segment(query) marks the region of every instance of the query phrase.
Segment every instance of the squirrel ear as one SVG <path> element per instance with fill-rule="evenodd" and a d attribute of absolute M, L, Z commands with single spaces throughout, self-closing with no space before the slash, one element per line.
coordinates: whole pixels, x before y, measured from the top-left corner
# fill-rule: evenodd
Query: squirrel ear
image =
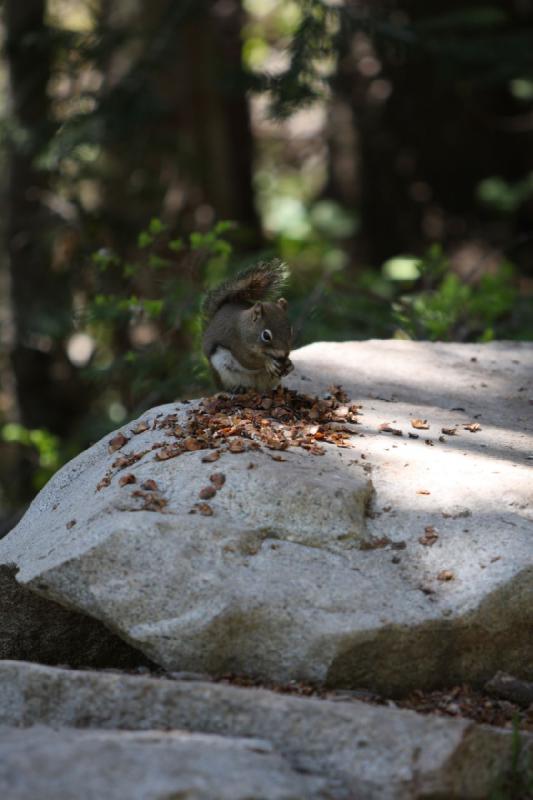
<path fill-rule="evenodd" d="M 263 304 L 260 302 L 256 302 L 252 308 L 252 317 L 253 321 L 257 320 L 263 316 Z"/>
<path fill-rule="evenodd" d="M 286 299 L 284 298 L 279 298 L 277 301 L 278 306 L 279 306 L 284 310 L 286 310 L 288 306 L 288 303 Z"/>

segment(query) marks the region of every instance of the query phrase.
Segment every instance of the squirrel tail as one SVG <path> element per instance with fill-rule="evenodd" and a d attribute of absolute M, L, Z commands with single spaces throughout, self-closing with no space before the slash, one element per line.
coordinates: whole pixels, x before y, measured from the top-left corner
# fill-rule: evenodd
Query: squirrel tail
<path fill-rule="evenodd" d="M 202 312 L 205 320 L 210 320 L 223 304 L 230 303 L 254 303 L 258 301 L 266 300 L 277 295 L 283 286 L 289 274 L 288 268 L 280 259 L 269 262 L 261 262 L 242 271 L 208 292 L 205 297 L 202 306 Z"/>

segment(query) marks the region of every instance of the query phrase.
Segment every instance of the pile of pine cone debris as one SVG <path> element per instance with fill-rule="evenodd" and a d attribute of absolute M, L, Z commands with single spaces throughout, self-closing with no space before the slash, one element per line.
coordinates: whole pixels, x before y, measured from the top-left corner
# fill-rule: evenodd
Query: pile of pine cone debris
<path fill-rule="evenodd" d="M 291 447 L 299 447 L 314 455 L 324 455 L 323 443 L 328 443 L 342 448 L 351 447 L 347 440 L 355 433 L 354 428 L 361 407 L 350 402 L 341 386 L 331 386 L 322 398 L 299 394 L 295 391 L 282 388 L 268 394 L 254 392 L 238 395 L 219 394 L 201 401 L 190 409 L 184 422 L 179 422 L 180 416 L 177 412 L 140 420 L 130 431 L 135 438 L 148 431 L 161 431 L 165 438 L 137 451 L 124 449 L 133 438 L 120 431 L 108 441 L 108 452 L 117 456 L 96 487 L 97 492 L 109 486 L 115 473 L 120 471 L 119 485 L 124 486 L 138 483 L 134 472 L 124 473 L 153 450 L 155 461 L 165 461 L 193 451 L 208 450 L 202 457 L 202 463 L 217 462 L 222 452 L 237 453 L 266 450 L 274 461 L 286 461 L 281 452 Z M 132 496 L 142 501 L 138 510 L 161 511 L 168 505 L 154 480 L 148 479 L 134 489 Z M 206 503 L 198 504 L 193 513 L 197 510 L 206 515 L 212 515 L 212 510 Z M 210 492 L 220 489 L 212 482 L 214 487 L 208 487 Z M 209 498 L 200 494 L 202 500 Z"/>
<path fill-rule="evenodd" d="M 220 394 L 204 400 L 190 413 L 185 426 L 177 425 L 177 415 L 171 414 L 156 422 L 156 428 L 167 430 L 166 435 L 176 440 L 162 447 L 155 456 L 159 461 L 178 456 L 188 451 L 208 449 L 225 450 L 234 453 L 265 449 L 276 451 L 283 451 L 290 447 L 300 447 L 315 455 L 322 455 L 325 451 L 322 445 L 328 443 L 341 447 L 348 447 L 347 439 L 355 433 L 351 426 L 358 423 L 357 416 L 360 412 L 360 406 L 351 404 L 340 386 L 331 386 L 323 399 L 300 394 L 295 391 L 281 388 L 270 394 L 250 393 L 234 396 Z M 213 454 L 205 460 L 216 460 Z"/>

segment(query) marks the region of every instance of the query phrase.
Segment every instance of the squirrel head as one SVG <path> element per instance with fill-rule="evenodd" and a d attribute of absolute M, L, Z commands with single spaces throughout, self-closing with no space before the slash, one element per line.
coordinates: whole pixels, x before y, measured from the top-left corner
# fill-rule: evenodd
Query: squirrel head
<path fill-rule="evenodd" d="M 287 312 L 287 302 L 283 297 L 274 302 L 257 302 L 250 308 L 243 312 L 245 317 L 245 324 L 241 329 L 242 339 L 248 349 L 261 359 L 286 359 L 291 351 L 293 332 Z"/>

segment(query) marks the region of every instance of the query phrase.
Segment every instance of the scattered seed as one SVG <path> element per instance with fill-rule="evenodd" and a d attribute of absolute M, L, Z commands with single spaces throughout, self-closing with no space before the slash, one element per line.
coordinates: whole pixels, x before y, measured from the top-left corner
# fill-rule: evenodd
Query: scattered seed
<path fill-rule="evenodd" d="M 201 461 L 204 463 L 211 463 L 216 461 L 220 458 L 220 454 L 218 450 L 213 450 L 213 451 L 202 457 Z"/>
<path fill-rule="evenodd" d="M 439 539 L 439 535 L 436 529 L 432 526 L 426 526 L 424 530 L 424 535 L 419 538 L 419 543 L 426 546 L 432 546 Z"/>
<path fill-rule="evenodd" d="M 389 423 L 383 423 L 378 426 L 378 431 L 383 432 L 390 433 L 397 436 L 402 436 L 403 432 L 400 429 L 392 427 Z"/>
<path fill-rule="evenodd" d="M 129 440 L 124 434 L 120 433 L 113 437 L 110 441 L 108 445 L 108 452 L 112 453 L 118 450 L 126 444 Z"/>
<path fill-rule="evenodd" d="M 391 540 L 386 536 L 381 537 L 377 537 L 370 540 L 361 542 L 359 549 L 364 551 L 378 549 L 385 547 L 391 544 Z"/>
<path fill-rule="evenodd" d="M 174 446 L 164 447 L 157 452 L 155 458 L 159 461 L 164 461 L 179 456 L 184 452 L 179 446 L 175 445 Z"/>
<path fill-rule="evenodd" d="M 137 425 L 136 427 L 132 429 L 132 432 L 137 435 L 142 433 L 150 429 L 150 424 L 145 420 L 141 420 Z"/>
<path fill-rule="evenodd" d="M 416 429 L 428 429 L 431 427 L 430 426 L 427 422 L 427 420 L 417 419 L 412 419 L 411 422 L 412 427 Z"/>
<path fill-rule="evenodd" d="M 229 443 L 228 448 L 229 452 L 234 453 L 239 453 L 244 452 L 245 448 L 244 442 L 240 439 L 234 439 Z"/>
<path fill-rule="evenodd" d="M 129 454 L 120 456 L 112 463 L 112 467 L 120 470 L 125 468 L 131 466 L 142 458 L 148 451 L 141 451 L 141 452 Z"/>
<path fill-rule="evenodd" d="M 204 516 L 212 516 L 214 512 L 212 508 L 209 504 L 204 502 L 205 503 L 197 503 L 194 507 L 198 512 Z"/>
<path fill-rule="evenodd" d="M 437 577 L 438 581 L 447 582 L 455 579 L 454 573 L 450 570 L 442 570 L 442 571 L 438 573 Z"/>
<path fill-rule="evenodd" d="M 225 483 L 226 479 L 225 475 L 219 472 L 218 473 L 214 473 L 208 478 L 217 490 L 222 488 Z"/>
<path fill-rule="evenodd" d="M 145 491 L 138 489 L 132 492 L 132 497 L 142 499 L 143 503 L 140 509 L 134 509 L 137 510 L 143 510 L 155 512 L 162 511 L 168 503 L 166 499 L 162 497 L 156 492 Z"/>
<path fill-rule="evenodd" d="M 193 437 L 187 437 L 184 441 L 184 446 L 187 451 L 195 451 L 203 449 L 203 444 L 197 439 Z"/>

